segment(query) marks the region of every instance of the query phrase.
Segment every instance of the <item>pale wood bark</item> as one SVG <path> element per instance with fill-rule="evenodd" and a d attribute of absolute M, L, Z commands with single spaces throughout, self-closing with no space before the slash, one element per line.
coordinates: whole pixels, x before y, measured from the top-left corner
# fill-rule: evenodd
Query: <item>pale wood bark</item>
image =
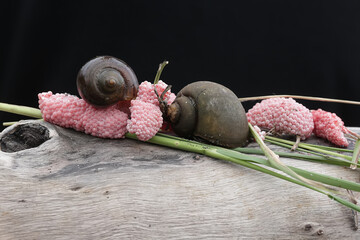
<path fill-rule="evenodd" d="M 101 139 L 39 121 L 21 122 L 21 124 L 41 124 L 49 130 L 50 139 L 36 147 L 11 153 L 0 151 L 0 239 L 190 239 L 220 239 L 360 239 L 360 233 L 354 230 L 351 210 L 320 194 L 305 188 L 244 167 L 192 153 L 176 150 L 128 139 L 112 140 Z M 295 160 L 284 159 L 288 164 L 359 182 L 359 173 L 346 168 Z M 0 139 L 17 127 L 13 126 L 4 130 L 0 135 Z M 250 147 L 257 147 L 254 142 Z M 311 141 L 323 141 L 317 139 Z"/>

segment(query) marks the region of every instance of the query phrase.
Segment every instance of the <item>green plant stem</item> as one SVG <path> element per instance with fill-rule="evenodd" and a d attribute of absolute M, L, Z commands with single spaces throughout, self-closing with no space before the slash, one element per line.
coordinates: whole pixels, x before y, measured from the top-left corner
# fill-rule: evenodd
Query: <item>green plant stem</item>
<path fill-rule="evenodd" d="M 287 152 L 275 151 L 273 152 L 281 157 L 291 158 L 301 160 L 311 161 L 330 164 L 350 167 L 351 162 L 346 160 L 336 158 L 320 154 L 316 154 L 314 155 L 309 151 L 312 155 L 303 154 L 291 152 Z M 236 148 L 235 151 L 238 151 L 242 153 L 249 154 L 264 155 L 264 154 L 261 149 L 247 148 Z M 286 147 L 290 149 L 291 147 L 290 145 L 286 146 Z M 356 165 L 360 166 L 360 163 Z"/>
<path fill-rule="evenodd" d="M 299 152 L 303 152 L 307 153 L 321 157 L 328 160 L 324 161 L 324 163 L 334 164 L 335 165 L 350 166 L 351 162 L 350 160 L 342 158 L 338 158 L 314 151 L 309 150 L 298 147 L 297 150 Z M 291 149 L 292 147 L 292 145 L 283 143 L 280 142 L 267 139 L 264 141 L 266 141 L 275 145 L 281 146 L 285 148 Z"/>
<path fill-rule="evenodd" d="M 305 170 L 290 166 L 286 166 L 289 168 L 297 174 L 308 179 L 326 184 L 333 186 L 341 187 L 342 188 L 352 190 L 359 192 L 360 190 L 360 184 L 353 182 L 326 175 L 313 172 Z M 267 159 L 259 158 L 254 156 L 250 156 L 246 154 L 240 155 L 242 153 L 237 153 L 234 151 L 226 149 L 219 149 L 218 151 L 225 155 L 236 158 L 244 160 L 253 162 L 259 164 L 277 169 L 272 165 L 271 165 Z M 257 150 L 259 149 L 254 149 Z"/>
<path fill-rule="evenodd" d="M 331 151 L 346 152 L 352 153 L 353 151 L 353 150 L 345 148 L 333 147 L 321 145 L 310 144 L 308 143 L 302 143 L 308 146 L 316 147 L 322 149 Z"/>
<path fill-rule="evenodd" d="M 36 108 L 29 107 L 11 104 L 4 103 L 0 103 L 0 111 L 3 111 L 15 114 L 31 117 L 36 118 L 42 118 L 42 115 L 40 110 Z"/>
<path fill-rule="evenodd" d="M 301 148 L 307 149 L 313 151 L 330 155 L 343 158 L 344 159 L 351 161 L 352 159 L 350 156 L 342 154 L 335 152 L 330 151 L 323 149 L 311 146 L 309 146 L 303 143 L 300 143 L 299 146 Z M 267 139 L 283 143 L 289 144 L 289 145 L 293 143 L 293 142 L 288 140 L 282 139 L 277 138 L 269 136 L 266 136 L 266 140 Z"/>
<path fill-rule="evenodd" d="M 3 122 L 3 126 L 10 126 L 14 124 L 18 123 L 18 121 L 14 121 L 12 122 Z M 37 119 L 35 120 L 44 120 L 41 118 Z"/>
<path fill-rule="evenodd" d="M 154 85 L 157 84 L 160 79 L 161 74 L 166 65 L 170 62 L 166 61 L 163 61 L 163 62 L 159 64 L 159 67 L 154 80 Z"/>
<path fill-rule="evenodd" d="M 352 169 L 356 169 L 358 165 L 360 153 L 360 139 L 357 139 L 355 145 L 352 158 L 352 163 L 350 167 Z"/>
<path fill-rule="evenodd" d="M 270 140 L 269 138 L 265 138 L 265 141 L 273 144 L 276 145 L 289 149 L 291 149 L 293 145 L 288 144 L 274 140 Z M 303 152 L 313 154 L 320 156 L 328 157 L 326 156 L 328 155 L 326 155 L 312 151 L 298 147 L 297 150 Z"/>

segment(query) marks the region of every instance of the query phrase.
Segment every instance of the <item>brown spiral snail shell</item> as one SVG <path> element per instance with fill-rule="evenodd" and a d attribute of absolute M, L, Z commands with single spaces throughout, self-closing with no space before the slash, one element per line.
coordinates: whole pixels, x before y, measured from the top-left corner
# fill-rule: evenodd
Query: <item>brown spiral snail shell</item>
<path fill-rule="evenodd" d="M 93 59 L 86 63 L 80 70 L 77 77 L 77 88 L 81 97 L 88 103 L 98 107 L 104 107 L 112 105 L 120 101 L 130 100 L 136 98 L 139 84 L 136 76 L 133 70 L 122 60 L 109 56 L 101 56 Z"/>
<path fill-rule="evenodd" d="M 167 118 L 171 123 L 172 128 L 176 134 L 182 137 L 200 139 L 204 140 L 213 144 L 231 148 L 243 146 L 247 144 L 249 135 L 249 128 L 245 110 L 238 98 L 231 90 L 217 83 L 205 81 L 194 82 L 186 86 L 178 93 L 176 98 L 172 104 L 166 108 L 166 114 Z"/>

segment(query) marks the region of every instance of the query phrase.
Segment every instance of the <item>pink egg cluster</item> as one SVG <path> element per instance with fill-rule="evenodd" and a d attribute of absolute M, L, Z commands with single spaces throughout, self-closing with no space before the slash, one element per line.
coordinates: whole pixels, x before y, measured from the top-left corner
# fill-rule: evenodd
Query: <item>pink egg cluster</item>
<path fill-rule="evenodd" d="M 154 90 L 154 84 L 151 83 L 147 81 L 145 81 L 140 84 L 138 91 L 138 94 L 136 99 L 139 100 L 149 103 L 156 104 L 154 105 L 159 106 L 159 102 Z M 156 85 L 156 89 L 159 95 L 160 96 L 165 89 L 166 89 L 168 85 L 164 82 L 161 79 Z M 174 93 L 171 93 L 171 91 L 167 91 L 164 96 L 164 100 L 169 104 L 173 102 L 176 97 Z"/>
<path fill-rule="evenodd" d="M 138 139 L 145 141 L 149 140 L 151 138 L 159 131 L 163 124 L 163 120 L 162 113 L 159 106 L 159 100 L 155 93 L 154 88 L 156 86 L 157 91 L 160 96 L 166 88 L 167 84 L 160 80 L 155 86 L 149 82 L 145 81 L 140 84 L 137 97 L 135 100 L 131 100 L 131 105 L 130 109 L 131 115 L 130 119 L 128 120 L 127 129 L 130 133 L 133 133 L 137 135 Z M 168 104 L 171 104 L 174 100 L 176 96 L 168 90 L 164 96 L 164 100 L 166 100 Z"/>
<path fill-rule="evenodd" d="M 139 100 L 132 100 L 130 109 L 131 113 L 131 119 L 128 119 L 127 130 L 131 133 L 136 134 L 139 140 L 146 141 L 153 137 L 157 133 L 161 127 L 163 123 L 162 113 L 159 107 L 154 104 L 146 102 Z"/>
<path fill-rule="evenodd" d="M 324 138 L 335 144 L 339 146 L 347 147 L 349 144 L 347 140 L 344 135 L 344 133 L 348 133 L 348 131 L 340 117 L 338 117 L 335 113 L 331 113 L 323 110 L 321 109 L 317 109 L 319 110 L 312 110 L 311 112 L 313 116 L 314 124 L 314 134 L 319 137 Z"/>
<path fill-rule="evenodd" d="M 96 108 L 75 96 L 68 94 L 54 94 L 51 92 L 46 92 L 38 94 L 39 102 L 39 107 L 42 113 L 44 120 L 63 127 L 70 128 L 95 136 L 103 138 L 123 138 L 126 132 L 135 133 L 140 140 L 147 141 L 155 135 L 163 125 L 162 113 L 159 106 L 159 101 L 154 91 L 154 85 L 146 81 L 140 84 L 137 99 L 130 102 L 122 102 L 106 108 Z M 169 105 L 173 102 L 176 96 L 168 90 L 164 95 L 164 99 Z M 159 96 L 166 89 L 167 84 L 160 80 L 156 86 Z"/>
<path fill-rule="evenodd" d="M 103 138 L 122 138 L 126 132 L 126 127 L 128 116 L 129 115 L 121 111 L 115 106 L 103 109 L 98 109 L 85 102 L 84 100 L 72 95 L 66 94 L 53 94 L 52 91 L 38 94 L 39 102 L 39 106 L 44 120 L 63 127 L 72 128 L 78 131 L 82 131 L 91 135 Z"/>
<path fill-rule="evenodd" d="M 84 125 L 82 121 L 82 118 L 86 110 L 88 104 L 83 100 L 75 96 L 67 94 L 54 94 L 50 91 L 48 92 L 40 93 L 38 94 L 39 102 L 39 107 L 42 113 L 42 116 L 44 120 L 63 127 L 68 128 L 72 128 L 78 131 L 84 131 Z"/>
<path fill-rule="evenodd" d="M 271 98 L 262 101 L 258 103 L 252 108 L 247 112 L 247 116 L 248 120 L 252 125 L 256 125 L 261 128 L 265 129 L 270 130 L 278 134 L 287 134 L 296 135 L 300 136 L 303 140 L 307 138 L 311 135 L 314 128 L 314 124 L 312 115 L 309 109 L 301 104 L 297 103 L 294 99 L 290 98 Z"/>

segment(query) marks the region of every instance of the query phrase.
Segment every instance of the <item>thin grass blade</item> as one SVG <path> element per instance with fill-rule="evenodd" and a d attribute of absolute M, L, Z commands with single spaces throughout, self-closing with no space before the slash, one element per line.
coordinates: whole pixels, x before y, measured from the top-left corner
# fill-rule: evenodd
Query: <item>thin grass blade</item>
<path fill-rule="evenodd" d="M 287 152 L 275 151 L 273 152 L 281 157 L 291 158 L 299 160 L 303 160 L 317 162 L 330 164 L 334 165 L 345 166 L 350 166 L 350 161 L 345 160 L 332 157 L 321 154 L 315 154 L 315 155 L 310 151 L 308 152 L 312 155 L 290 152 Z M 235 148 L 234 150 L 242 153 L 249 154 L 264 155 L 264 154 L 261 149 L 247 148 Z M 291 148 L 290 144 L 288 148 Z M 356 165 L 360 166 L 360 163 Z"/>
<path fill-rule="evenodd" d="M 325 184 L 346 189 L 353 190 L 359 192 L 360 192 L 360 184 L 342 179 L 310 171 L 305 170 L 291 166 L 286 165 L 289 168 L 297 174 L 308 179 Z M 244 160 L 255 162 L 255 163 L 260 164 L 271 167 L 275 167 L 269 163 L 269 160 L 257 157 L 253 158 L 250 157 L 245 154 L 240 153 L 232 150 L 222 149 L 218 149 L 217 151 L 222 154 L 227 156 L 241 160 Z M 247 156 L 246 160 L 242 156 Z"/>
<path fill-rule="evenodd" d="M 351 157 L 347 155 L 342 154 L 335 152 L 330 151 L 323 149 L 311 146 L 306 145 L 306 144 L 301 143 L 300 142 L 299 147 L 302 148 L 313 151 L 317 152 L 334 156 L 344 158 L 342 159 L 350 160 L 351 162 Z M 288 140 L 276 138 L 270 136 L 266 136 L 267 139 L 283 143 L 291 145 L 293 142 Z"/>
<path fill-rule="evenodd" d="M 352 163 L 350 167 L 352 169 L 356 169 L 358 165 L 360 153 L 360 139 L 357 139 L 355 145 L 352 158 Z"/>
<path fill-rule="evenodd" d="M 315 147 L 326 150 L 332 151 L 343 152 L 347 152 L 351 153 L 354 151 L 351 149 L 345 148 L 335 147 L 320 145 L 313 144 L 307 143 L 303 143 L 304 145 L 309 146 Z"/>

